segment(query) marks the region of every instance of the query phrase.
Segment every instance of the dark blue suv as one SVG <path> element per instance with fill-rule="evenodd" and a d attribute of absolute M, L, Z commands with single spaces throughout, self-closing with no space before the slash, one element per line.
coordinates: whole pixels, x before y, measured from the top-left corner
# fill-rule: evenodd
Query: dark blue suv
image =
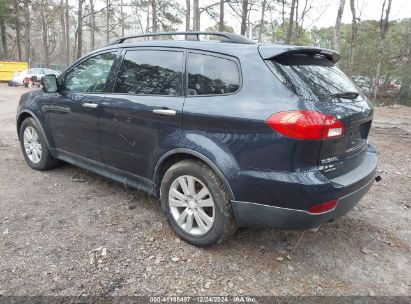
<path fill-rule="evenodd" d="M 335 66 L 341 56 L 333 51 L 319 48 L 270 44 L 261 46 L 239 35 L 225 33 L 185 32 L 125 37 L 78 60 L 57 79 L 54 75 L 45 76 L 42 90 L 22 95 L 17 112 L 17 128 L 24 157 L 31 168 L 45 171 L 64 161 L 160 197 L 162 209 L 171 227 L 179 237 L 196 246 L 207 246 L 224 240 L 240 226 L 255 226 L 285 229 L 303 229 L 316 228 L 345 214 L 363 197 L 373 183 L 377 165 L 377 154 L 367 141 L 373 115 L 372 106 L 345 74 Z M 170 35 L 183 35 L 184 40 L 170 40 Z M 137 42 L 132 39 L 149 36 L 156 38 Z M 200 40 L 203 35 L 213 36 L 214 40 Z"/>

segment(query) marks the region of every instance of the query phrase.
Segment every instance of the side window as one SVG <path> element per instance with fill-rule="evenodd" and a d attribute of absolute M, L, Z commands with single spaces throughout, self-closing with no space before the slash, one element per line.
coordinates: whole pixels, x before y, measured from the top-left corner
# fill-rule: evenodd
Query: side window
<path fill-rule="evenodd" d="M 133 94 L 177 96 L 181 94 L 183 56 L 183 52 L 175 51 L 147 50 L 137 50 L 133 51 L 127 51 L 120 68 L 116 81 L 114 89 L 114 93 L 126 93 Z"/>
<path fill-rule="evenodd" d="M 97 55 L 86 60 L 80 63 L 71 70 L 65 77 L 63 85 L 63 91 L 76 92 L 101 92 L 104 90 L 106 83 L 111 67 L 113 63 L 116 58 L 117 52 L 110 52 Z"/>
<path fill-rule="evenodd" d="M 215 95 L 233 93 L 239 89 L 240 85 L 240 77 L 238 67 L 235 61 L 219 57 L 209 55 L 190 53 L 188 60 L 188 95 Z"/>

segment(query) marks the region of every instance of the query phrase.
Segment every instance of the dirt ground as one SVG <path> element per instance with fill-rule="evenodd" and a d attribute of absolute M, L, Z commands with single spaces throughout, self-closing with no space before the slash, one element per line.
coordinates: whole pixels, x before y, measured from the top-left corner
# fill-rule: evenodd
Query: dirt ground
<path fill-rule="evenodd" d="M 354 210 L 339 221 L 325 226 L 316 233 L 268 230 L 240 229 L 228 242 L 206 249 L 199 249 L 177 239 L 165 222 L 158 202 L 146 195 L 67 164 L 48 172 L 38 172 L 30 169 L 23 159 L 15 129 L 15 112 L 20 95 L 28 90 L 24 88 L 10 88 L 0 83 L 0 295 L 283 295 L 411 295 L 411 161 L 411 108 L 400 106 L 376 108 L 372 131 L 369 140 L 379 151 L 381 182 L 375 185 Z"/>

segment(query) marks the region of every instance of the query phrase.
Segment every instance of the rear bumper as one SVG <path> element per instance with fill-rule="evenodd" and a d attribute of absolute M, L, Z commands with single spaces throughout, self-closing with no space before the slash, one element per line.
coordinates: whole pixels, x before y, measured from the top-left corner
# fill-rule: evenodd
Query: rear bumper
<path fill-rule="evenodd" d="M 344 215 L 354 207 L 368 191 L 375 180 L 375 174 L 377 167 L 377 157 L 374 149 L 370 147 L 362 163 L 357 169 L 353 170 L 346 174 L 332 179 L 327 179 L 321 174 L 321 180 L 316 178 L 300 178 L 298 183 L 292 182 L 286 183 L 286 189 L 288 189 L 289 197 L 293 198 L 292 203 L 280 204 L 270 204 L 258 202 L 251 202 L 236 200 L 232 201 L 232 205 L 238 226 L 268 227 L 282 229 L 305 229 L 316 228 L 323 224 L 334 220 Z M 333 210 L 320 214 L 313 214 L 306 211 L 314 203 L 320 203 L 335 199 L 339 200 L 336 206 Z M 273 188 L 269 188 L 265 192 L 271 192 Z M 319 176 L 317 172 L 310 176 Z M 273 179 L 273 186 L 277 182 Z M 277 200 L 274 195 L 273 201 Z M 265 190 L 261 188 L 261 193 Z M 301 182 L 302 179 L 307 182 Z"/>
<path fill-rule="evenodd" d="M 232 204 L 237 222 L 239 226 L 265 227 L 283 229 L 294 229 L 298 230 L 316 228 L 323 224 L 334 220 L 344 215 L 353 208 L 368 191 L 375 180 L 371 180 L 370 182 L 353 193 L 339 199 L 336 207 L 331 211 L 320 214 L 311 214 L 303 210 L 290 209 L 253 203 L 233 201 Z"/>

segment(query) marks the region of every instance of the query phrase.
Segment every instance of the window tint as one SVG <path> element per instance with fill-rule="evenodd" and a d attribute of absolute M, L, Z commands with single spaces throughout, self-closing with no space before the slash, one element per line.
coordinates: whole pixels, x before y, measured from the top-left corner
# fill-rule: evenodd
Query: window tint
<path fill-rule="evenodd" d="M 76 92 L 101 92 L 104 90 L 109 73 L 112 65 L 116 57 L 116 52 L 111 52 L 109 53 L 100 54 L 91 58 L 87 59 L 76 66 L 70 71 L 66 77 L 63 86 L 64 91 Z"/>
<path fill-rule="evenodd" d="M 332 94 L 350 91 L 351 92 L 358 92 L 356 87 L 347 76 L 325 57 L 299 54 L 294 54 L 281 59 L 269 61 L 273 72 L 284 85 L 306 100 L 322 100 L 333 99 L 328 95 Z"/>
<path fill-rule="evenodd" d="M 125 56 L 121 65 L 116 82 L 114 90 L 115 93 L 124 93 L 154 95 L 178 95 L 181 93 L 182 73 L 183 53 L 175 51 L 138 50 L 134 51 L 128 51 Z"/>
<path fill-rule="evenodd" d="M 240 86 L 240 78 L 237 64 L 231 60 L 213 56 L 207 55 L 190 53 L 188 63 L 188 95 L 214 95 L 232 93 L 237 91 Z"/>

